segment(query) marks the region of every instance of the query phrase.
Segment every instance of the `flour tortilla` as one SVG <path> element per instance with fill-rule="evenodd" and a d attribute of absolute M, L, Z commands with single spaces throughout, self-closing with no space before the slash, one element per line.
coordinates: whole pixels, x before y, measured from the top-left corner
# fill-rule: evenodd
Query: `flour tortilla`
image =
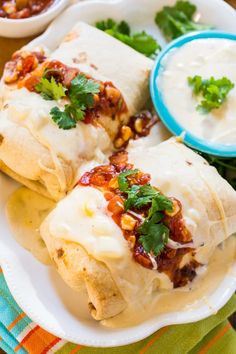
<path fill-rule="evenodd" d="M 92 304 L 92 316 L 97 319 L 105 319 L 118 314 L 131 306 L 148 306 L 152 293 L 158 289 L 170 289 L 174 286 L 166 275 L 155 270 L 146 269 L 135 262 L 121 232 L 113 232 L 109 235 L 120 242 L 117 248 L 121 247 L 122 253 L 120 258 L 113 260 L 94 251 L 94 242 L 100 242 L 99 238 L 90 244 L 88 240 L 93 229 L 98 226 L 96 217 L 100 218 L 100 214 L 95 214 L 92 229 L 88 227 L 88 223 L 84 218 L 80 219 L 81 200 L 90 193 L 86 187 L 79 186 L 70 193 L 49 215 L 41 227 L 41 234 L 45 242 L 62 278 L 73 288 L 78 289 L 85 283 L 88 290 L 88 302 Z M 206 267 L 216 247 L 236 231 L 236 191 L 200 156 L 173 138 L 156 146 L 146 147 L 144 152 L 142 146 L 129 149 L 129 162 L 134 163 L 134 167 L 151 174 L 153 185 L 159 188 L 162 192 L 171 197 L 175 197 L 181 201 L 183 208 L 183 215 L 187 226 L 193 237 L 193 244 L 196 250 L 180 265 L 180 269 L 191 260 L 197 260 Z M 81 270 L 83 266 L 91 271 L 90 276 L 85 278 Z M 115 223 L 104 209 L 105 220 L 110 217 L 110 222 Z M 63 257 L 60 259 L 55 255 L 63 249 Z M 99 202 L 98 213 L 102 212 L 101 202 Z M 89 199 L 85 199 L 85 204 L 90 203 Z M 110 296 L 113 291 L 116 297 Z M 116 253 L 116 248 L 111 250 Z M 101 287 L 101 280 L 104 282 Z"/>
<path fill-rule="evenodd" d="M 97 29 L 83 23 L 78 23 L 74 30 L 67 36 L 67 40 L 60 45 L 55 51 L 49 55 L 49 59 L 56 59 L 68 65 L 79 68 L 83 72 L 98 80 L 112 82 L 121 92 L 127 105 L 128 111 L 124 114 L 111 117 L 103 115 L 99 118 L 99 122 L 96 127 L 90 124 L 78 123 L 76 128 L 67 131 L 60 129 L 52 120 L 49 113 L 51 108 L 59 104 L 54 101 L 46 101 L 38 94 L 31 92 L 24 88 L 18 90 L 14 85 L 8 86 L 4 84 L 4 75 L 0 89 L 0 134 L 2 142 L 0 146 L 0 160 L 5 172 L 10 171 L 12 176 L 30 186 L 40 193 L 44 190 L 47 195 L 56 200 L 62 199 L 76 182 L 75 177 L 80 166 L 85 161 L 94 159 L 100 161 L 103 155 L 112 152 L 112 143 L 120 127 L 128 122 L 130 116 L 142 108 L 149 96 L 148 88 L 149 76 L 153 62 L 127 46 Z"/>

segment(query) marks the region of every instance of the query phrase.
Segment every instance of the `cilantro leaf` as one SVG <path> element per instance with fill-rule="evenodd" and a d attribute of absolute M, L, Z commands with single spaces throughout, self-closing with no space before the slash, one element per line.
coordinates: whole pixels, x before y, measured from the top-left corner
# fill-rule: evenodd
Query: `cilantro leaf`
<path fill-rule="evenodd" d="M 137 192 L 139 191 L 140 187 L 141 186 L 136 185 L 132 185 L 132 187 L 128 190 L 125 192 L 129 195 L 128 196 L 124 203 L 125 210 L 131 209 L 135 204 L 137 199 Z"/>
<path fill-rule="evenodd" d="M 163 215 L 160 213 L 155 213 L 150 219 L 146 219 L 143 224 L 139 227 L 138 231 L 139 235 L 140 233 L 139 242 L 147 253 L 151 253 L 155 256 L 157 256 L 163 251 L 165 247 L 168 242 L 169 234 L 169 228 L 159 221 L 163 220 L 162 219 Z"/>
<path fill-rule="evenodd" d="M 172 6 L 164 6 L 162 10 L 156 14 L 155 21 L 167 39 L 174 39 L 189 32 L 193 31 L 204 30 L 212 28 L 213 27 L 207 25 L 199 24 L 193 21 L 193 16 L 197 9 L 195 5 L 190 3 L 189 1 L 177 1 L 175 5 L 171 7 Z"/>
<path fill-rule="evenodd" d="M 130 28 L 129 24 L 125 21 L 120 21 L 122 22 L 118 23 L 109 17 L 107 20 L 98 21 L 96 24 L 96 27 L 101 30 L 104 31 L 113 30 L 118 32 L 129 36 L 130 34 Z"/>
<path fill-rule="evenodd" d="M 173 210 L 173 204 L 171 199 L 163 195 L 149 184 L 141 185 L 132 185 L 130 188 L 127 177 L 139 172 L 139 170 L 128 170 L 118 174 L 118 182 L 119 188 L 122 192 L 127 194 L 127 198 L 124 204 L 126 211 L 133 208 L 136 209 L 140 209 L 148 207 L 148 215 L 137 231 L 140 236 L 138 241 L 143 245 L 144 249 L 147 253 L 152 252 L 156 257 L 163 250 L 168 241 L 169 233 L 168 227 L 161 222 L 165 215 L 164 210 Z"/>
<path fill-rule="evenodd" d="M 122 192 L 127 192 L 129 188 L 129 183 L 128 185 L 127 177 L 134 174 L 136 174 L 140 171 L 137 169 L 133 170 L 128 170 L 123 172 L 119 174 L 118 178 L 118 182 L 119 188 Z"/>
<path fill-rule="evenodd" d="M 57 83 L 53 76 L 52 78 L 51 76 L 50 80 L 44 77 L 43 76 L 40 80 L 40 81 L 35 87 L 36 91 L 41 94 L 42 97 L 46 100 L 58 100 L 61 98 L 66 96 L 66 89 L 61 83 Z"/>
<path fill-rule="evenodd" d="M 129 36 L 130 34 L 131 33 L 129 24 L 125 21 L 121 21 L 117 26 L 117 28 L 118 32 L 122 34 L 127 35 Z"/>
<path fill-rule="evenodd" d="M 109 19 L 105 21 L 101 21 L 96 23 L 96 27 L 124 43 L 131 47 L 137 51 L 147 56 L 147 57 L 151 57 L 155 55 L 157 51 L 161 49 L 161 48 L 157 41 L 152 36 L 148 34 L 144 31 L 131 34 L 129 26 L 127 22 L 123 21 L 116 23 L 113 19 Z"/>
<path fill-rule="evenodd" d="M 70 104 L 65 106 L 65 112 L 72 118 L 76 121 L 81 121 L 83 120 L 85 115 L 85 111 L 86 107 L 83 105 L 82 105 L 79 107 L 78 107 L 74 105 Z"/>
<path fill-rule="evenodd" d="M 60 128 L 66 130 L 71 129 L 76 127 L 76 122 L 66 111 L 62 111 L 57 107 L 53 107 L 50 112 L 51 116 L 53 120 L 59 127 Z"/>
<path fill-rule="evenodd" d="M 129 191 L 126 187 L 126 192 L 128 195 L 128 197 L 124 204 L 126 210 L 133 208 L 138 209 L 140 209 L 150 204 L 150 207 L 148 217 L 149 218 L 157 211 L 172 210 L 172 201 L 167 197 L 158 192 L 158 191 L 149 184 L 147 184 L 140 187 L 140 186 L 133 185 Z"/>
<path fill-rule="evenodd" d="M 64 106 L 64 111 L 61 111 L 57 106 L 51 109 L 50 113 L 54 122 L 58 125 L 60 129 L 71 129 L 76 127 L 76 122 L 84 120 L 85 116 L 86 109 L 93 107 L 94 101 L 94 95 L 99 93 L 100 84 L 92 79 L 88 79 L 82 74 L 78 74 L 72 81 L 69 89 L 67 93 L 70 103 Z"/>
<path fill-rule="evenodd" d="M 122 34 L 113 30 L 109 30 L 105 32 L 126 44 L 134 49 L 139 52 L 147 56 L 147 57 L 151 57 L 154 56 L 157 51 L 161 49 L 160 45 L 157 42 L 151 35 L 149 35 L 144 31 L 136 33 L 130 36 Z"/>
<path fill-rule="evenodd" d="M 85 75 L 81 74 L 78 74 L 71 82 L 71 84 L 69 92 L 69 96 L 77 96 L 77 97 L 82 95 L 82 96 L 86 94 L 91 94 L 93 95 L 99 93 L 99 91 L 100 83 L 97 82 L 91 79 L 87 79 Z"/>
<path fill-rule="evenodd" d="M 226 99 L 228 94 L 235 86 L 228 78 L 224 77 L 220 79 L 216 79 L 212 77 L 208 80 L 203 80 L 201 76 L 196 75 L 196 76 L 188 78 L 188 83 L 193 89 L 193 93 L 196 95 L 202 94 L 203 99 L 197 107 L 197 111 L 198 110 L 203 113 L 209 113 L 211 110 L 220 108 Z"/>
<path fill-rule="evenodd" d="M 163 211 L 167 210 L 168 211 L 172 211 L 173 209 L 173 204 L 171 200 L 165 196 L 159 193 L 155 193 L 157 194 L 153 197 L 152 202 L 151 208 L 149 209 L 148 218 L 149 219 L 158 211 Z"/>
<path fill-rule="evenodd" d="M 117 24 L 113 19 L 109 18 L 107 20 L 103 20 L 96 22 L 96 28 L 100 29 L 100 30 L 104 31 L 112 29 L 116 29 L 117 25 Z M 123 33 L 122 31 L 119 32 Z M 128 27 L 128 24 L 127 25 Z"/>

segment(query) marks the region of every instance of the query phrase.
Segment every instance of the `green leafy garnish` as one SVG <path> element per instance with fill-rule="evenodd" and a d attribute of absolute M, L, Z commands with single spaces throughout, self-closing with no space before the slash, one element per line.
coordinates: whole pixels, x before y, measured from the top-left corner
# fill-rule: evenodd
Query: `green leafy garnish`
<path fill-rule="evenodd" d="M 133 170 L 128 170 L 123 172 L 119 174 L 118 178 L 118 182 L 119 188 L 122 192 L 127 192 L 129 189 L 129 184 L 127 180 L 127 177 L 132 175 L 135 174 L 136 174 L 140 171 L 137 169 Z"/>
<path fill-rule="evenodd" d="M 118 175 L 118 181 L 119 189 L 126 194 L 126 200 L 124 204 L 126 211 L 130 209 L 143 209 L 147 211 L 147 216 L 137 231 L 140 236 L 139 241 L 147 253 L 151 252 L 154 256 L 158 256 L 165 247 L 168 241 L 169 233 L 169 229 L 162 221 L 164 217 L 164 211 L 173 211 L 173 204 L 171 200 L 152 187 L 150 184 L 140 185 L 135 184 L 130 186 L 127 177 L 138 173 L 140 170 L 127 170 Z"/>
<path fill-rule="evenodd" d="M 203 99 L 197 107 L 197 111 L 198 110 L 203 113 L 207 113 L 214 109 L 217 109 L 221 107 L 230 91 L 234 88 L 234 85 L 228 78 L 224 77 L 220 79 L 216 79 L 213 77 L 207 80 L 203 80 L 201 76 L 196 75 L 196 76 L 188 78 L 188 83 L 193 89 L 193 93 L 196 95 L 202 95 Z"/>
<path fill-rule="evenodd" d="M 139 237 L 139 241 L 143 246 L 144 250 L 148 253 L 152 253 L 154 256 L 158 256 L 164 249 L 166 245 L 168 242 L 169 235 L 169 231 L 168 227 L 161 222 L 163 215 L 160 213 L 155 213 L 149 220 L 145 220 L 141 226 L 139 227 L 138 231 L 141 236 Z"/>
<path fill-rule="evenodd" d="M 76 127 L 76 121 L 66 112 L 66 108 L 64 111 L 62 111 L 57 107 L 53 107 L 50 112 L 51 115 L 54 122 L 58 125 L 60 129 L 68 130 Z"/>
<path fill-rule="evenodd" d="M 149 218 L 157 211 L 172 210 L 172 202 L 171 200 L 160 193 L 149 184 L 148 184 L 141 186 L 133 185 L 130 189 L 126 191 L 128 195 L 127 199 L 125 202 L 125 209 L 127 210 L 131 208 L 140 209 L 148 205 L 150 205 L 149 213 L 148 214 L 148 218 Z"/>
<path fill-rule="evenodd" d="M 197 9 L 195 5 L 187 1 L 177 1 L 175 5 L 171 7 L 169 6 L 164 6 L 162 10 L 156 14 L 155 21 L 156 23 L 162 31 L 166 38 L 170 40 L 176 38 L 189 32 L 194 31 L 205 30 L 213 27 L 194 22 L 193 17 Z"/>
<path fill-rule="evenodd" d="M 69 90 L 67 92 L 67 96 L 71 102 L 61 110 L 57 107 L 53 107 L 50 112 L 52 118 L 54 122 L 58 125 L 60 129 L 68 130 L 76 127 L 76 123 L 83 120 L 85 116 L 85 112 L 87 108 L 93 107 L 94 101 L 94 95 L 99 93 L 100 84 L 92 79 L 88 79 L 82 74 L 80 74 L 72 80 Z"/>
<path fill-rule="evenodd" d="M 51 76 L 50 80 L 44 77 L 43 76 L 40 80 L 40 81 L 35 87 L 36 91 L 41 94 L 42 97 L 46 100 L 58 100 L 61 98 L 66 96 L 66 89 L 61 83 L 57 83 L 53 76 L 52 78 Z"/>
<path fill-rule="evenodd" d="M 137 51 L 149 57 L 153 57 L 161 48 L 157 41 L 152 36 L 148 34 L 144 31 L 131 34 L 130 28 L 127 22 L 123 21 L 119 23 L 116 22 L 112 19 L 104 20 L 96 23 L 96 27 L 131 47 Z"/>

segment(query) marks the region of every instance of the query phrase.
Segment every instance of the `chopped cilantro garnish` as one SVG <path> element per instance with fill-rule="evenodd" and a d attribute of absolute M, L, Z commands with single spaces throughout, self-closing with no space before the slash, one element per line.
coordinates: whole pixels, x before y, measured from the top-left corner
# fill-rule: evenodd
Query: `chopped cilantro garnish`
<path fill-rule="evenodd" d="M 198 110 L 203 113 L 207 113 L 214 109 L 217 109 L 221 107 L 230 91 L 234 88 L 234 85 L 228 78 L 224 77 L 220 79 L 216 79 L 213 77 L 207 80 L 203 80 L 201 76 L 196 75 L 196 76 L 188 78 L 188 83 L 193 89 L 193 93 L 196 95 L 202 95 L 203 99 L 197 107 L 197 111 Z"/>
<path fill-rule="evenodd" d="M 58 107 L 53 107 L 50 112 L 52 118 L 55 123 L 62 129 L 68 130 L 76 127 L 76 122 L 84 119 L 86 109 L 93 107 L 94 101 L 94 95 L 99 93 L 100 84 L 92 79 L 88 79 L 82 74 L 78 74 L 72 81 L 69 89 L 67 92 L 67 96 L 70 101 L 61 111 Z M 50 78 L 54 86 L 55 78 Z M 61 85 L 65 93 L 66 89 L 60 84 L 55 85 Z M 41 81 L 44 80 L 50 81 L 42 78 Z M 54 97 L 55 100 L 59 98 Z"/>
<path fill-rule="evenodd" d="M 105 21 L 100 21 L 96 23 L 96 27 L 101 30 L 112 36 L 131 47 L 137 51 L 147 56 L 147 57 L 151 57 L 155 56 L 156 52 L 160 50 L 161 48 L 157 41 L 152 36 L 148 34 L 144 31 L 138 32 L 131 34 L 130 28 L 127 22 L 123 21 L 119 23 L 115 22 L 113 19 L 109 19 Z"/>
<path fill-rule="evenodd" d="M 209 29 L 212 27 L 194 22 L 193 17 L 197 9 L 195 5 L 187 1 L 177 1 L 174 6 L 164 6 L 162 10 L 156 14 L 155 21 L 156 23 L 162 31 L 166 38 L 170 40 L 178 37 L 192 31 L 196 31 Z"/>
<path fill-rule="evenodd" d="M 129 183 L 128 185 L 127 177 L 132 175 L 135 174 L 136 174 L 140 171 L 137 169 L 133 170 L 128 170 L 123 172 L 119 174 L 118 178 L 118 182 L 119 188 L 122 192 L 127 192 L 129 188 Z"/>
<path fill-rule="evenodd" d="M 66 112 L 66 108 L 64 111 L 62 111 L 57 107 L 53 107 L 50 112 L 51 115 L 53 120 L 61 129 L 68 130 L 76 127 L 76 121 Z"/>
<path fill-rule="evenodd" d="M 118 175 L 118 182 L 120 190 L 125 193 L 127 198 L 124 204 L 126 210 L 133 209 L 137 209 L 139 210 L 143 208 L 147 211 L 147 216 L 137 231 L 140 236 L 139 239 L 140 244 L 142 244 L 144 249 L 147 253 L 151 252 L 154 256 L 158 256 L 168 242 L 169 233 L 169 229 L 162 221 L 165 215 L 163 212 L 166 210 L 171 211 L 173 208 L 173 203 L 169 198 L 163 195 L 149 184 L 141 185 L 142 186 L 134 184 L 130 186 L 127 177 L 135 174 L 139 172 L 139 170 L 128 170 Z"/>
<path fill-rule="evenodd" d="M 71 81 L 71 85 L 69 91 L 69 96 L 71 100 L 77 100 L 82 101 L 82 103 L 90 107 L 93 103 L 93 95 L 99 93 L 99 89 L 100 85 L 99 83 L 91 79 L 87 79 L 83 74 L 79 74 Z"/>
<path fill-rule="evenodd" d="M 46 100 L 58 100 L 61 98 L 66 96 L 66 89 L 61 83 L 57 83 L 53 76 L 52 78 L 51 76 L 50 80 L 44 77 L 43 76 L 40 80 L 40 81 L 35 87 L 36 91 L 41 94 L 42 97 Z"/>
<path fill-rule="evenodd" d="M 153 188 L 150 184 L 145 184 L 147 185 L 140 186 L 134 185 L 128 190 L 125 192 L 129 195 L 125 203 L 125 207 L 127 211 L 129 209 L 131 208 L 140 209 L 148 205 L 149 204 L 150 206 L 148 218 L 149 218 L 157 211 L 172 210 L 172 201 L 168 198 L 163 195 Z"/>
<path fill-rule="evenodd" d="M 168 241 L 169 235 L 169 231 L 168 227 L 161 222 L 163 215 L 159 213 L 155 213 L 152 217 L 151 219 L 145 220 L 138 230 L 139 234 L 140 234 L 139 241 L 143 246 L 144 250 L 148 253 L 152 253 L 154 256 L 158 256 L 164 249 Z"/>

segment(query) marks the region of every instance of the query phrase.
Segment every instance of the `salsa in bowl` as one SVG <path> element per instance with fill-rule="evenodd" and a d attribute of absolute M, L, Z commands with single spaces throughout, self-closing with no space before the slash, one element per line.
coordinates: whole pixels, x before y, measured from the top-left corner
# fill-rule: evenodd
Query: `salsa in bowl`
<path fill-rule="evenodd" d="M 65 7 L 68 3 L 68 0 L 0 0 L 0 36 L 11 38 L 19 38 L 34 35 L 43 31 L 46 27 Z"/>

